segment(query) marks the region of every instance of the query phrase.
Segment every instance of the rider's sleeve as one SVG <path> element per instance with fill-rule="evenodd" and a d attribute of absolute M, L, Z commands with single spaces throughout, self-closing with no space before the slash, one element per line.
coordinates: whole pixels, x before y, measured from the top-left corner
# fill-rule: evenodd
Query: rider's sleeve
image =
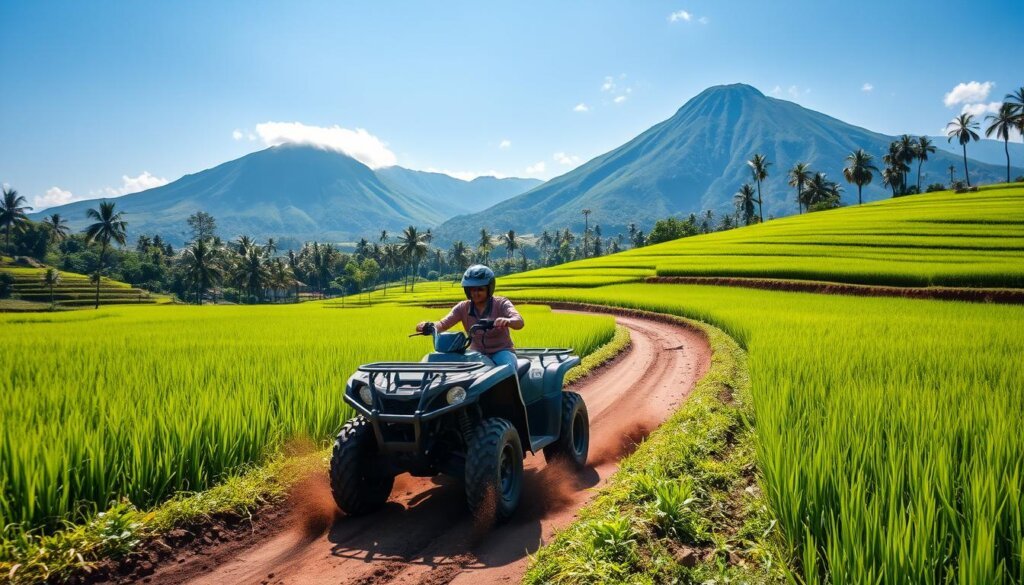
<path fill-rule="evenodd" d="M 514 329 L 519 329 L 524 326 L 524 322 L 523 318 L 509 299 L 504 299 L 503 306 L 503 316 L 511 321 L 510 322 L 509 326 Z"/>
<path fill-rule="evenodd" d="M 447 330 L 463 320 L 466 310 L 466 301 L 462 301 L 454 306 L 447 316 L 434 324 L 438 332 L 442 332 Z"/>

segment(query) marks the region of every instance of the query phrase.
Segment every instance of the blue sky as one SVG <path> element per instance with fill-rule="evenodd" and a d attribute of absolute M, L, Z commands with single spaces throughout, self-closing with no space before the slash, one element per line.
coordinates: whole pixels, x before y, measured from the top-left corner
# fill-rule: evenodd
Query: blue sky
<path fill-rule="evenodd" d="M 711 85 L 738 82 L 884 134 L 935 134 L 966 106 L 982 110 L 1024 82 L 1021 57 L 1024 4 L 1021 0 L 862 2 L 590 1 L 490 3 L 480 2 L 20 2 L 0 1 L 3 43 L 0 53 L 0 182 L 13 186 L 37 207 L 84 198 L 122 194 L 162 183 L 283 141 L 315 141 L 353 152 L 366 162 L 446 171 L 464 176 L 488 174 L 550 178 L 619 145 L 675 112 L 685 101 Z"/>

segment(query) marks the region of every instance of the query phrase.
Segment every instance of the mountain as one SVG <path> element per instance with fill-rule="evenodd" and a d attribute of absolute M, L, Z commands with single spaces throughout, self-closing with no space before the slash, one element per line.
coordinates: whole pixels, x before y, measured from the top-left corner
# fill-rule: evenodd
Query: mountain
<path fill-rule="evenodd" d="M 584 225 L 581 209 L 591 209 L 590 224 L 601 224 L 605 236 L 624 230 L 631 221 L 647 229 L 659 218 L 711 209 L 718 213 L 733 213 L 733 194 L 751 178 L 746 162 L 754 153 L 762 153 L 772 162 L 769 179 L 762 183 L 765 216 L 797 213 L 794 190 L 787 185 L 786 172 L 797 161 L 807 162 L 845 187 L 844 203 L 856 202 L 856 188 L 841 181 L 846 155 L 860 147 L 875 155 L 878 166 L 893 137 L 875 133 L 784 100 L 768 97 L 749 85 L 736 84 L 709 88 L 687 102 L 675 114 L 625 144 L 539 186 L 480 213 L 453 218 L 434 231 L 439 240 L 467 239 L 483 227 L 498 231 L 514 229 L 522 234 L 569 227 L 579 231 Z M 922 185 L 948 181 L 948 165 L 959 163 L 958 177 L 963 175 L 961 158 L 941 151 L 933 155 L 923 168 Z M 1005 168 L 971 162 L 971 181 L 989 182 L 1005 178 Z M 864 189 L 865 201 L 889 196 L 877 174 L 873 184 Z"/>
<path fill-rule="evenodd" d="M 1005 177 L 1006 153 L 1002 140 L 983 139 L 967 145 L 968 157 L 977 161 L 1002 167 L 1004 171 L 1004 181 Z M 930 136 L 936 147 L 961 157 L 961 170 L 962 168 L 962 147 L 955 139 L 950 143 L 945 136 Z M 1008 147 L 1011 165 L 1019 167 L 1024 166 L 1024 143 L 1016 142 L 1009 142 Z M 982 119 L 980 128 L 984 129 L 986 125 Z M 983 131 L 978 134 L 984 135 Z"/>
<path fill-rule="evenodd" d="M 543 183 L 541 180 L 524 178 L 499 178 L 488 176 L 480 176 L 468 182 L 442 173 L 411 170 L 396 165 L 379 169 L 375 172 L 386 185 L 399 192 L 416 195 L 425 199 L 437 201 L 443 206 L 442 211 L 450 216 L 481 211 L 509 198 L 525 192 Z"/>
<path fill-rule="evenodd" d="M 495 202 L 503 193 L 516 194 L 534 185 L 533 181 L 516 179 L 465 182 L 448 176 L 393 167 L 376 172 L 358 161 L 341 153 L 307 146 L 277 146 L 250 154 L 156 188 L 116 198 L 117 210 L 125 214 L 131 239 L 140 234 L 157 234 L 178 245 L 188 238 L 187 216 L 202 210 L 216 217 L 219 235 L 228 239 L 244 233 L 259 239 L 273 237 L 294 240 L 349 241 L 378 234 L 383 228 L 395 232 L 409 225 L 424 227 L 436 226 L 453 215 L 481 209 L 476 201 Z M 86 209 L 98 205 L 95 199 L 54 207 L 30 216 L 33 220 L 57 212 L 68 219 L 70 229 L 78 231 L 89 223 L 85 216 Z"/>

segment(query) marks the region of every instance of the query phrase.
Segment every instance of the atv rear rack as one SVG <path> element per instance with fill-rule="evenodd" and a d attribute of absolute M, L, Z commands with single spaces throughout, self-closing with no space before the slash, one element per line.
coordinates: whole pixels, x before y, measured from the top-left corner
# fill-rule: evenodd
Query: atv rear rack
<path fill-rule="evenodd" d="M 563 362 L 569 357 L 573 355 L 574 350 L 571 348 L 516 348 L 515 352 L 517 356 L 529 359 L 536 358 L 543 364 L 545 358 L 551 358 L 559 362 Z"/>

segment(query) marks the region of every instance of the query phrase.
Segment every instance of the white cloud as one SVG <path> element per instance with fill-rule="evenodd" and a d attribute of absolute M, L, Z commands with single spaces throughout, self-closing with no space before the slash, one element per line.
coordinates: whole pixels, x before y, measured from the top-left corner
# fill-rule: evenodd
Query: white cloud
<path fill-rule="evenodd" d="M 706 25 L 709 23 L 709 19 L 707 17 L 703 16 L 698 19 L 699 24 Z"/>
<path fill-rule="evenodd" d="M 581 161 L 580 157 L 576 155 L 572 155 L 562 152 L 557 152 L 553 154 L 553 160 L 557 162 L 558 164 L 566 166 L 578 166 Z"/>
<path fill-rule="evenodd" d="M 232 133 L 232 138 L 236 141 L 242 140 L 244 136 L 243 132 L 239 129 L 235 129 Z"/>
<path fill-rule="evenodd" d="M 693 16 L 692 14 L 685 10 L 680 10 L 671 13 L 667 19 L 671 22 L 684 21 L 688 22 L 692 20 Z"/>
<path fill-rule="evenodd" d="M 620 96 L 616 96 L 613 100 L 614 103 L 619 104 L 620 104 L 626 101 L 627 97 L 624 95 L 618 95 Z"/>
<path fill-rule="evenodd" d="M 578 104 L 573 108 L 573 111 L 578 112 L 588 112 L 591 108 L 585 103 L 582 102 Z"/>
<path fill-rule="evenodd" d="M 247 139 L 250 141 L 256 141 L 257 138 L 256 135 L 250 132 L 250 133 L 247 134 Z"/>
<path fill-rule="evenodd" d="M 116 189 L 110 188 L 106 188 L 107 195 L 118 196 L 130 194 L 165 185 L 169 182 L 167 179 L 155 176 L 144 170 L 143 173 L 135 177 L 130 177 L 127 175 L 122 175 L 122 186 Z"/>
<path fill-rule="evenodd" d="M 870 82 L 865 82 L 862 86 L 861 91 L 865 92 L 869 92 L 873 91 L 874 87 L 873 84 L 869 83 Z"/>
<path fill-rule="evenodd" d="M 976 117 L 982 117 L 987 114 L 993 114 L 998 112 L 1002 104 L 1001 102 L 991 102 L 989 103 L 984 103 L 964 104 L 961 113 L 966 114 L 971 114 Z"/>
<path fill-rule="evenodd" d="M 528 175 L 536 175 L 544 173 L 546 168 L 546 165 L 544 161 L 539 161 L 532 165 L 527 166 L 524 172 Z"/>
<path fill-rule="evenodd" d="M 73 195 L 70 191 L 55 186 L 48 189 L 44 194 L 35 197 L 32 205 L 35 211 L 39 211 L 47 208 L 67 204 L 82 199 Z"/>
<path fill-rule="evenodd" d="M 616 86 L 613 76 L 606 76 L 601 86 L 601 92 L 611 92 L 615 90 Z"/>
<path fill-rule="evenodd" d="M 957 104 L 984 101 L 988 96 L 995 84 L 989 81 L 981 83 L 974 81 L 966 83 L 961 83 L 956 86 L 949 92 L 945 94 L 944 103 L 947 107 L 952 107 Z"/>
<path fill-rule="evenodd" d="M 331 150 L 343 153 L 373 168 L 378 168 L 397 164 L 397 157 L 384 142 L 361 127 L 353 130 L 337 126 L 323 127 L 306 125 L 298 122 L 266 122 L 256 125 L 256 131 L 262 141 L 269 146 L 288 144 L 307 145 L 326 150 Z"/>
<path fill-rule="evenodd" d="M 506 149 L 510 148 L 512 144 L 510 140 L 506 139 L 504 139 L 500 141 L 499 145 L 499 149 Z"/>

